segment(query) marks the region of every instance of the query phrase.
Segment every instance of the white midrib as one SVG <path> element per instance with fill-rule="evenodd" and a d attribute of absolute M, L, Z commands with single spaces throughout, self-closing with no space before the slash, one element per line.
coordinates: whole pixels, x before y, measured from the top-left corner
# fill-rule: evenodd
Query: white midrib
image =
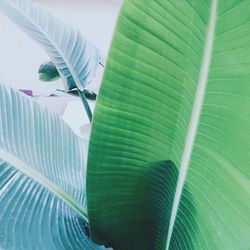
<path fill-rule="evenodd" d="M 63 191 L 56 185 L 50 180 L 40 173 L 34 169 L 30 167 L 24 162 L 11 154 L 0 148 L 0 159 L 3 160 L 22 172 L 23 173 L 31 178 L 36 181 L 44 187 L 46 188 L 53 193 L 58 197 L 65 201 L 77 212 L 86 220 L 88 221 L 87 212 L 83 210 L 81 206 L 79 205 L 72 199 Z"/>
<path fill-rule="evenodd" d="M 212 53 L 216 22 L 217 14 L 217 0 L 212 0 L 209 21 L 207 34 L 205 43 L 203 56 L 199 78 L 195 97 L 191 117 L 185 142 L 183 154 L 181 159 L 180 168 L 174 199 L 172 209 L 170 220 L 168 233 L 166 246 L 166 250 L 170 249 L 169 248 L 172 235 L 177 214 L 182 192 L 187 174 L 192 152 L 195 140 L 200 117 L 202 109 L 205 92 L 207 83 Z"/>

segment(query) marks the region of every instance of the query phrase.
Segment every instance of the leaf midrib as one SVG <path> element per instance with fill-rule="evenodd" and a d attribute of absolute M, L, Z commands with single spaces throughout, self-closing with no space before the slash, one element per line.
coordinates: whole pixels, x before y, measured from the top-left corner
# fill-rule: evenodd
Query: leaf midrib
<path fill-rule="evenodd" d="M 171 213 L 169 226 L 167 238 L 166 249 L 168 250 L 169 248 L 172 235 L 180 201 L 182 192 L 187 174 L 190 161 L 195 140 L 203 104 L 208 77 L 211 60 L 214 38 L 216 24 L 217 14 L 217 7 L 218 3 L 217 0 L 212 0 L 210 9 L 210 13 L 207 32 L 205 43 L 203 56 L 197 89 L 193 105 L 193 107 L 189 124 L 183 152 L 180 165 L 180 169 L 176 187 L 172 209 Z"/>
<path fill-rule="evenodd" d="M 2 149 L 0 147 L 0 158 L 5 161 L 31 178 L 56 195 L 56 196 L 65 201 L 82 217 L 87 221 L 88 221 L 87 211 L 86 211 L 63 191 L 56 185 L 53 182 L 37 171 L 28 166 L 28 164 Z"/>

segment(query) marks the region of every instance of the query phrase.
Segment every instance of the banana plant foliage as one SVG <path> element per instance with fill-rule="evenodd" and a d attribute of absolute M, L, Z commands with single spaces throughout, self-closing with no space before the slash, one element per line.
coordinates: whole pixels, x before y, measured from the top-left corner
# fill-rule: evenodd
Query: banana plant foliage
<path fill-rule="evenodd" d="M 69 90 L 76 87 L 81 90 L 92 80 L 96 73 L 100 59 L 99 50 L 91 43 L 82 37 L 78 30 L 52 16 L 49 12 L 32 3 L 28 0 L 0 0 L 0 10 L 21 28 L 26 33 L 43 47 L 51 57 L 65 83 L 65 87 Z"/>
<path fill-rule="evenodd" d="M 60 75 L 55 65 L 52 61 L 48 61 L 50 62 L 46 62 L 42 64 L 41 64 L 38 71 L 39 77 L 40 80 L 45 82 L 49 82 L 57 80 L 60 78 Z"/>
<path fill-rule="evenodd" d="M 48 62 L 42 63 L 39 68 L 38 72 L 39 76 L 39 79 L 45 82 L 55 81 L 56 80 L 60 78 L 60 74 L 57 70 L 56 65 L 51 61 Z M 100 57 L 99 65 L 100 64 L 103 68 L 106 60 L 102 57 Z M 76 86 L 73 80 L 71 83 L 72 88 L 71 86 L 71 90 L 72 89 Z"/>
<path fill-rule="evenodd" d="M 120 14 L 96 108 L 89 148 L 87 176 L 87 198 L 91 235 L 94 241 L 119 250 L 208 249 L 250 249 L 250 97 L 250 0 L 156 0 L 152 1 L 136 0 L 125 0 Z"/>
<path fill-rule="evenodd" d="M 86 157 L 87 146 L 86 142 L 76 136 L 73 132 L 60 118 L 37 105 L 33 103 L 31 99 L 3 85 L 0 85 L 0 207 L 0 249 L 85 249 L 102 250 L 104 246 L 98 246 L 89 239 L 86 209 L 85 187 Z"/>
<path fill-rule="evenodd" d="M 92 81 L 96 73 L 99 64 L 103 60 L 99 54 L 99 50 L 87 40 L 82 38 L 80 33 L 69 25 L 62 22 L 53 16 L 47 11 L 34 4 L 28 0 L 0 0 L 0 10 L 22 29 L 26 33 L 43 47 L 51 57 L 55 64 L 50 64 L 50 69 L 56 66 L 55 74 L 59 72 L 65 85 L 66 90 L 77 88 L 90 122 L 92 119 L 92 113 L 83 91 L 83 88 Z M 49 69 L 46 65 L 43 68 L 44 73 Z M 43 79 L 48 78 L 48 74 L 41 75 Z"/>

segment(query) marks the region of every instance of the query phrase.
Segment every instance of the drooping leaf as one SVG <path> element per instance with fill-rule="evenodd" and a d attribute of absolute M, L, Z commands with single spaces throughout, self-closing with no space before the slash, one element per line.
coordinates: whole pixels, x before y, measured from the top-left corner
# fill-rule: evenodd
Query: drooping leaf
<path fill-rule="evenodd" d="M 65 82 L 66 87 L 69 89 L 76 87 L 81 90 L 92 80 L 96 73 L 100 58 L 98 49 L 88 41 L 82 37 L 80 33 L 69 25 L 60 21 L 45 10 L 42 9 L 28 0 L 0 0 L 0 10 L 21 28 L 26 33 L 43 47 L 48 52 Z"/>
<path fill-rule="evenodd" d="M 87 197 L 91 234 L 94 240 L 118 250 L 207 249 L 250 249 L 250 244 L 250 174 L 249 170 L 250 162 L 250 42 L 249 38 L 250 20 L 250 1 L 226 0 L 177 1 L 173 0 L 158 1 L 126 0 L 123 5 L 111 49 L 95 112 L 88 157 Z"/>
<path fill-rule="evenodd" d="M 51 62 L 46 62 L 40 65 L 38 72 L 39 74 L 39 79 L 42 81 L 49 82 L 57 80 L 60 78 L 60 75 L 54 63 L 50 61 Z"/>
<path fill-rule="evenodd" d="M 87 228 L 86 215 L 85 182 L 86 152 L 87 148 L 86 143 L 75 135 L 72 131 L 60 118 L 35 104 L 30 98 L 5 86 L 0 85 L 0 249 L 103 249 L 92 242 L 89 238 L 85 228 Z"/>

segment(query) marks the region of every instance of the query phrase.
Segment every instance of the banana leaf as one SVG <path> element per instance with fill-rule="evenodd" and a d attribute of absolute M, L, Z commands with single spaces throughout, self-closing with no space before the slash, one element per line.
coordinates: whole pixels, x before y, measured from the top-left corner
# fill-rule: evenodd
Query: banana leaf
<path fill-rule="evenodd" d="M 207 249 L 250 249 L 250 153 L 250 35 L 250 1 L 226 0 L 163 0 L 148 1 L 140 0 L 125 0 L 120 14 L 96 108 L 89 149 L 87 177 L 87 197 L 91 236 L 97 242 L 118 250 Z"/>

